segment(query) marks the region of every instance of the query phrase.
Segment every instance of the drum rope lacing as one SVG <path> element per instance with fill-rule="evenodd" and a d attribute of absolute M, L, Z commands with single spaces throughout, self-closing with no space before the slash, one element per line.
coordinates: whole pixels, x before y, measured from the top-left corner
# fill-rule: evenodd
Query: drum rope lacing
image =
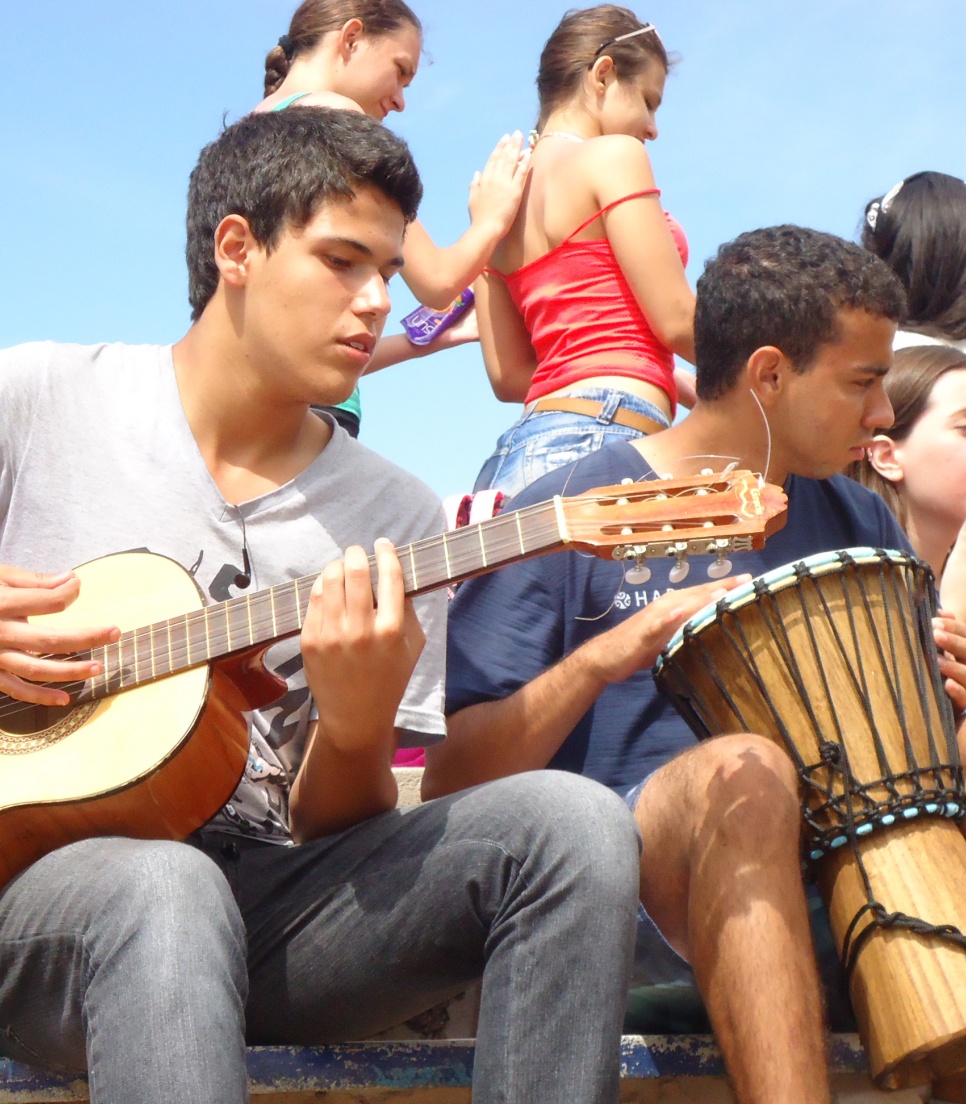
<path fill-rule="evenodd" d="M 858 845 L 877 823 L 886 827 L 911 820 L 919 814 L 962 819 L 964 802 L 950 802 L 946 775 L 962 795 L 963 771 L 950 741 L 955 739 L 952 708 L 944 691 L 934 654 L 928 649 L 911 647 L 913 634 L 931 637 L 931 622 L 935 613 L 931 571 L 919 564 L 878 551 L 880 594 L 890 589 L 894 607 L 904 611 L 903 593 L 915 593 L 911 617 L 886 618 L 886 642 L 873 632 L 875 661 L 891 676 L 885 680 L 902 735 L 907 764 L 916 764 L 903 697 L 898 643 L 906 645 L 901 654 L 923 656 L 913 669 L 913 684 L 920 703 L 926 701 L 931 682 L 947 744 L 944 764 L 931 727 L 926 726 L 930 763 L 897 772 L 891 768 L 877 726 L 873 693 L 883 690 L 870 684 L 865 663 L 843 664 L 873 742 L 883 776 L 868 784 L 857 781 L 852 773 L 840 717 L 831 711 L 834 739 L 825 738 L 805 677 L 770 582 L 759 578 L 752 583 L 759 610 L 814 733 L 821 761 L 807 765 L 754 660 L 753 644 L 726 597 L 718 601 L 716 626 L 728 641 L 750 682 L 754 685 L 805 786 L 801 812 L 811 835 L 806 841 L 809 861 L 819 860 L 831 850 L 848 844 L 862 877 L 867 900 L 850 922 L 842 946 L 845 985 L 850 985 L 858 955 L 877 928 L 900 928 L 944 940 L 966 949 L 966 935 L 953 925 L 936 925 L 901 912 L 889 912 L 876 897 Z M 741 725 L 749 729 L 736 695 L 717 671 L 711 652 L 690 625 L 685 625 L 682 639 L 692 647 L 703 673 Z M 847 655 L 846 640 L 857 658 L 861 655 L 859 630 L 843 572 L 839 579 L 848 632 L 841 634 L 823 589 L 813 586 L 826 622 L 842 655 Z M 811 654 L 827 701 L 834 700 L 819 643 L 807 606 L 803 602 L 801 612 Z M 699 692 L 692 697 L 676 696 L 675 701 L 695 730 L 710 735 L 712 730 L 701 716 Z M 872 604 L 861 573 L 855 571 L 849 580 L 859 586 L 861 614 L 873 621 Z M 808 563 L 793 564 L 794 586 L 799 591 L 813 575 Z M 848 569 L 858 563 L 848 552 L 839 552 L 839 561 Z M 821 795 L 821 802 L 809 808 L 808 789 Z M 877 801 L 872 789 L 886 790 L 889 799 Z M 856 935 L 856 929 L 865 915 L 871 922 Z M 904 570 L 906 587 L 899 586 L 898 571 Z M 822 819 L 838 818 L 839 823 L 823 826 Z M 817 776 L 828 776 L 824 785 Z"/>

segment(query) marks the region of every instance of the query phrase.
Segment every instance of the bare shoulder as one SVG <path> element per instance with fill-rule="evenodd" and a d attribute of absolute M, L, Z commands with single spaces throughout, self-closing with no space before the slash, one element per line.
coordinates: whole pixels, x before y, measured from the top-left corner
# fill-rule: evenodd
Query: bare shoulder
<path fill-rule="evenodd" d="M 623 196 L 633 192 L 655 188 L 656 184 L 650 158 L 643 143 L 629 135 L 603 135 L 587 141 L 581 149 L 581 169 L 587 174 L 586 178 L 603 203 L 616 196 Z"/>
<path fill-rule="evenodd" d="M 623 168 L 640 169 L 644 168 L 648 173 L 652 172 L 650 159 L 644 143 L 628 135 L 612 134 L 591 139 L 584 143 L 581 149 L 582 159 L 603 167 L 608 171 Z"/>

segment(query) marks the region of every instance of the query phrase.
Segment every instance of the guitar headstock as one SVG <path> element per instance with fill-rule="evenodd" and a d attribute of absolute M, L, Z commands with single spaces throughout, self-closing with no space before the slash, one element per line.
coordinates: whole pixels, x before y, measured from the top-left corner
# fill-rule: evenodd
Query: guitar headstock
<path fill-rule="evenodd" d="M 681 564 L 691 555 L 716 555 L 720 563 L 727 552 L 762 548 L 767 537 L 782 527 L 786 519 L 787 497 L 780 487 L 760 483 L 759 477 L 746 469 L 678 478 L 644 481 L 597 488 L 581 495 L 557 500 L 561 529 L 569 546 L 606 558 L 629 561 L 640 566 L 647 558 L 674 557 Z"/>

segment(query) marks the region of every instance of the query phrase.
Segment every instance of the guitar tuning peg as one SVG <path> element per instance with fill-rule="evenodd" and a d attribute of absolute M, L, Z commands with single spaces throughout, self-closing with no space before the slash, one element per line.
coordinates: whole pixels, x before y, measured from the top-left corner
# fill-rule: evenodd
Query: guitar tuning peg
<path fill-rule="evenodd" d="M 707 574 L 709 578 L 716 580 L 725 577 L 732 571 L 733 567 L 732 562 L 728 559 L 724 557 L 719 557 L 716 561 L 710 564 L 707 569 Z"/>
<path fill-rule="evenodd" d="M 690 564 L 686 559 L 680 558 L 674 566 L 669 570 L 669 582 L 676 584 L 682 582 L 687 576 L 690 570 Z"/>
<path fill-rule="evenodd" d="M 632 568 L 625 573 L 625 580 L 632 585 L 637 585 L 645 583 L 651 578 L 651 570 L 643 561 L 639 561 L 634 568 Z"/>

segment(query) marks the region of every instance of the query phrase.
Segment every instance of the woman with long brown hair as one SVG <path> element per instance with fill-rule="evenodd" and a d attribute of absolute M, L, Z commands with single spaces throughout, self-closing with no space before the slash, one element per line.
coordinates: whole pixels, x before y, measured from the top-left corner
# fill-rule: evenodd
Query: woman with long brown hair
<path fill-rule="evenodd" d="M 656 113 L 662 101 L 670 61 L 656 28 L 626 8 L 605 4 L 565 15 L 544 47 L 537 82 L 540 112 L 523 204 L 476 287 L 481 340 L 491 384 L 499 400 L 526 404 L 521 419 L 504 434 L 478 477 L 476 488 L 493 487 L 512 494 L 544 473 L 600 446 L 608 436 L 637 437 L 669 426 L 680 394 L 693 401 L 693 376 L 675 370 L 674 354 L 693 361 L 694 296 L 685 276 L 686 242 L 680 226 L 664 212 L 645 144 L 657 138 Z"/>
<path fill-rule="evenodd" d="M 917 554 L 932 567 L 938 580 L 942 575 L 947 558 L 966 519 L 966 353 L 939 345 L 922 345 L 896 350 L 893 366 L 885 378 L 885 388 L 894 409 L 894 424 L 878 432 L 867 450 L 867 458 L 850 466 L 848 474 L 880 494 L 906 531 Z"/>
<path fill-rule="evenodd" d="M 289 27 L 265 58 L 264 98 L 255 111 L 283 110 L 293 106 L 319 106 L 357 110 L 382 121 L 392 112 L 405 110 L 405 90 L 416 75 L 422 50 L 422 29 L 418 18 L 403 0 L 305 0 L 294 14 Z M 407 228 L 402 278 L 419 301 L 442 311 L 479 275 L 517 211 L 526 174 L 527 157 L 521 157 L 522 136 L 515 134 L 502 137 L 482 170 L 472 178 L 469 197 L 470 227 L 451 247 L 437 247 L 418 220 Z M 384 339 L 377 348 L 367 372 L 476 338 L 476 328 L 470 320 L 448 330 L 430 345 L 416 346 L 399 334 Z M 359 408 L 358 388 L 351 399 L 332 411 L 349 431 L 358 433 Z"/>

